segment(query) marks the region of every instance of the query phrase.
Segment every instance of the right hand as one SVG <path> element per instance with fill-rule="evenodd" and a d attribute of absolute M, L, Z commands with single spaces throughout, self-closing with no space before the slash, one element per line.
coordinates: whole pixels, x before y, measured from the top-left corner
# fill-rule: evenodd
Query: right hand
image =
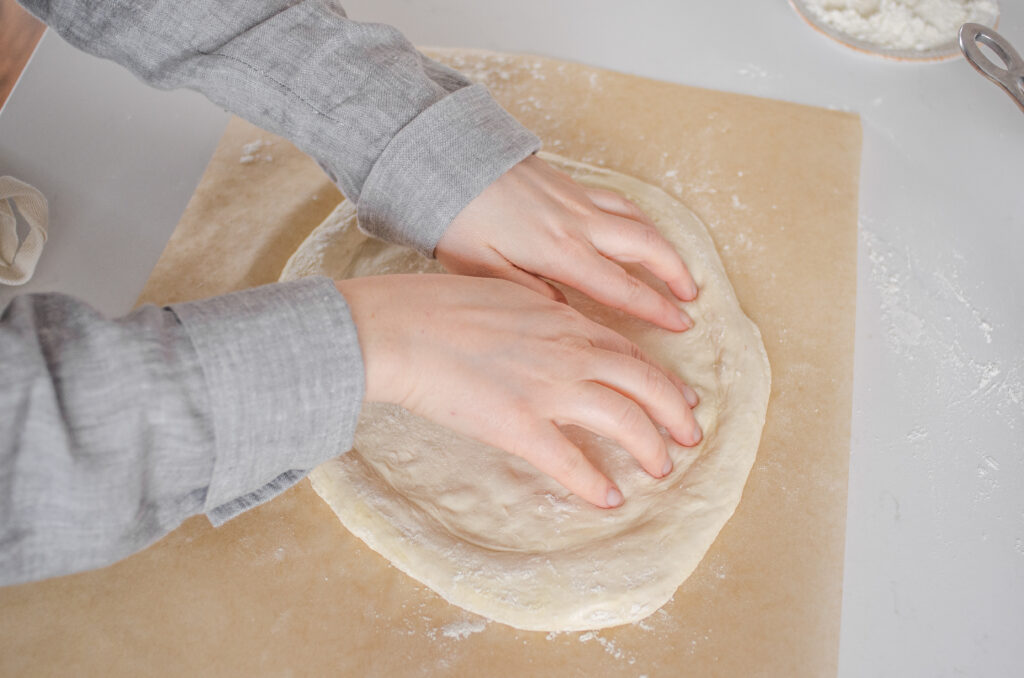
<path fill-rule="evenodd" d="M 581 451 L 563 435 L 558 426 L 575 424 L 618 442 L 654 477 L 666 476 L 673 468 L 666 445 L 655 424 L 662 424 L 676 442 L 689 446 L 699 443 L 702 434 L 690 408 L 697 404 L 696 392 L 656 366 L 630 341 L 568 307 L 508 281 L 451 275 L 391 275 L 349 279 L 335 283 L 347 301 L 355 322 L 366 368 L 366 400 L 394 403 L 467 436 L 518 455 L 580 497 L 599 507 L 613 508 L 624 501 L 620 490 L 588 461 Z"/>
<path fill-rule="evenodd" d="M 639 263 L 664 282 L 677 300 L 692 301 L 699 293 L 693 278 L 674 247 L 661 236 L 653 221 L 634 203 L 615 192 L 584 187 L 537 156 L 530 156 L 509 170 L 463 208 L 448 227 L 434 250 L 438 261 L 451 273 L 501 278 L 516 282 L 558 301 L 564 295 L 548 281 L 556 281 L 576 289 L 599 302 L 672 331 L 684 331 L 694 324 L 683 309 L 622 268 L 621 263 Z"/>

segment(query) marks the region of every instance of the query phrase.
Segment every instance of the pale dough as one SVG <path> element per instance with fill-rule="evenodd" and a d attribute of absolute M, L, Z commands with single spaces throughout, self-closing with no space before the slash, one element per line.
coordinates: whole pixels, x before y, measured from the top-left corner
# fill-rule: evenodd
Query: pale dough
<path fill-rule="evenodd" d="M 625 335 L 695 388 L 702 400 L 695 413 L 705 434 L 701 445 L 691 449 L 669 443 L 676 469 L 667 479 L 654 480 L 618 445 L 577 428 L 566 431 L 622 489 L 627 501 L 619 510 L 602 510 L 586 504 L 519 458 L 475 442 L 393 406 L 365 405 L 352 450 L 312 471 L 311 484 L 349 530 L 398 567 L 457 606 L 520 629 L 554 631 L 594 629 L 641 620 L 664 604 L 696 567 L 736 508 L 757 452 L 770 390 L 770 368 L 758 328 L 742 312 L 707 229 L 688 209 L 660 189 L 612 171 L 542 153 L 543 157 L 585 185 L 614 190 L 639 203 L 683 256 L 699 286 L 700 296 L 686 307 L 696 324 L 694 329 L 677 335 L 600 306 L 570 290 L 565 290 L 572 306 Z M 282 281 L 320 273 L 336 279 L 387 273 L 441 271 L 440 265 L 408 250 L 368 238 L 357 229 L 354 207 L 346 200 L 312 233 L 287 263 Z M 630 269 L 653 284 L 644 270 Z"/>

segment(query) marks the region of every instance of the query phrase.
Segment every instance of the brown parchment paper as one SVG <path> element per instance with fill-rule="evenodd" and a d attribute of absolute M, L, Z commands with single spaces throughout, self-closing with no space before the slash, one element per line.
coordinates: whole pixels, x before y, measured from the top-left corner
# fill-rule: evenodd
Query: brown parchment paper
<path fill-rule="evenodd" d="M 708 224 L 744 308 L 761 329 L 773 368 L 772 396 L 760 451 L 739 508 L 700 566 L 669 604 L 642 623 L 589 633 L 548 634 L 516 631 L 451 606 L 395 569 L 346 532 L 305 481 L 275 500 L 214 531 L 203 517 L 193 518 L 153 547 L 104 570 L 0 590 L 0 671 L 3 675 L 602 676 L 834 676 L 837 667 L 851 406 L 860 124 L 855 115 L 659 82 L 550 59 L 440 50 L 436 56 L 487 84 L 509 111 L 544 138 L 546 149 L 631 174 L 680 198 Z M 316 165 L 285 142 L 235 118 L 230 124 L 140 300 L 163 304 L 273 282 L 293 250 L 341 198 Z"/>

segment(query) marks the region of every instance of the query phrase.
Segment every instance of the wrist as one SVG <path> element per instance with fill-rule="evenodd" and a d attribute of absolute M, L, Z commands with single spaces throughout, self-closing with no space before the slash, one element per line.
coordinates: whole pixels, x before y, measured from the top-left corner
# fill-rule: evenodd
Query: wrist
<path fill-rule="evenodd" d="M 335 281 L 335 286 L 346 300 L 354 323 L 364 363 L 365 385 L 364 401 L 401 403 L 401 385 L 398 379 L 400 371 L 396 369 L 400 352 L 396 345 L 399 341 L 397 327 L 393 327 L 397 310 L 389 307 L 394 305 L 383 290 L 387 283 L 383 275 Z"/>

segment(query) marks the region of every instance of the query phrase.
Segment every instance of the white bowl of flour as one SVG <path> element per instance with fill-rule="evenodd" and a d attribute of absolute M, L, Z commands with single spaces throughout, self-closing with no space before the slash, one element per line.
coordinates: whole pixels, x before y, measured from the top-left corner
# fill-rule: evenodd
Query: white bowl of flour
<path fill-rule="evenodd" d="M 958 53 L 957 32 L 963 23 L 972 22 L 994 27 L 998 17 L 998 4 L 996 0 L 789 0 L 794 8 L 811 26 L 844 45 L 862 51 L 900 60 L 934 60 L 952 57 Z"/>

